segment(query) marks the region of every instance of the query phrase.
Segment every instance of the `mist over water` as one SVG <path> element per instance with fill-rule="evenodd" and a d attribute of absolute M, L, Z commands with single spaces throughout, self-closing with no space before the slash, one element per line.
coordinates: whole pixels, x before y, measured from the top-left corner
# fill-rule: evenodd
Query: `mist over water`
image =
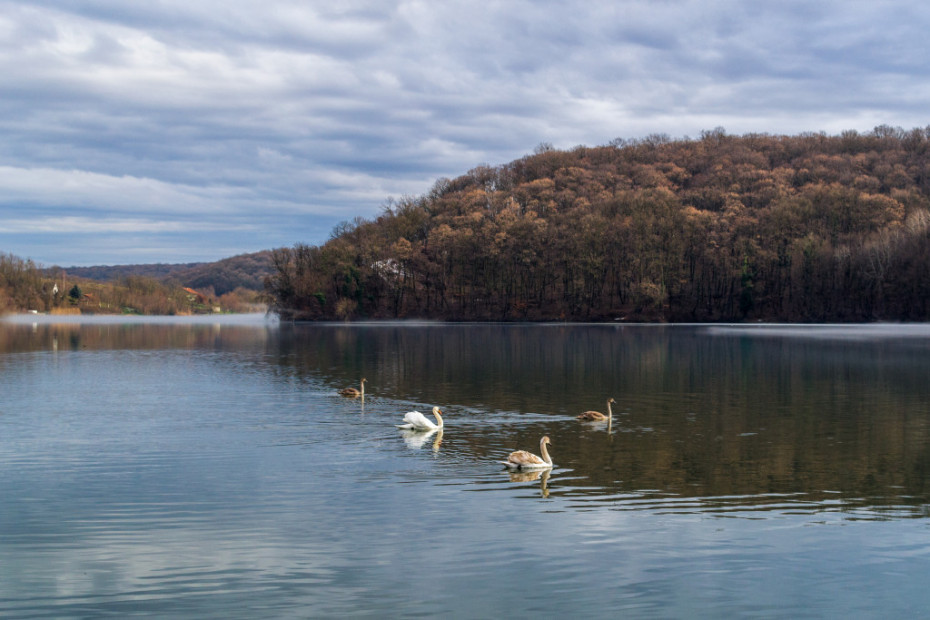
<path fill-rule="evenodd" d="M 21 319 L 0 323 L 0 558 L 0 614 L 15 617 L 171 616 L 176 617 L 384 616 L 537 614 L 652 617 L 815 616 L 847 614 L 900 617 L 930 604 L 922 579 L 930 565 L 930 427 L 930 330 L 924 325 L 804 326 L 471 325 L 421 324 L 279 325 L 258 316 L 245 319 L 71 322 Z M 537 452 L 542 434 L 552 437 L 553 471 L 509 474 L 498 462 L 515 448 Z M 411 408 L 427 413 L 436 404 L 445 412 L 443 433 L 413 435 L 394 428 Z M 616 398 L 611 425 L 576 421 L 581 410 L 605 410 L 608 397 Z M 367 378 L 365 402 L 336 393 Z"/>

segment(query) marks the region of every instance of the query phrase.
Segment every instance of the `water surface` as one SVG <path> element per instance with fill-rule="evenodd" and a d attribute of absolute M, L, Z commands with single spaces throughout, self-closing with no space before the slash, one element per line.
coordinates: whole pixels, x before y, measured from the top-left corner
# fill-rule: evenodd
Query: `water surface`
<path fill-rule="evenodd" d="M 930 604 L 923 578 L 930 567 L 930 429 L 930 331 L 924 326 L 821 326 L 451 325 L 435 324 L 277 325 L 252 316 L 245 319 L 60 322 L 44 317 L 29 317 L 0 325 L 0 611 L 0 616 L 28 618 L 126 616 L 245 618 L 261 617 L 574 615 L 584 617 L 897 617 L 919 614 Z M 511 476 L 497 462 L 513 449 L 537 450 L 542 434 L 552 437 L 553 471 Z M 436 403 L 446 412 L 443 434 L 407 435 L 393 427 L 410 408 L 427 412 Z M 602 409 L 608 396 L 617 399 L 612 424 L 582 424 L 573 417 L 585 409 Z M 367 377 L 365 402 L 336 394 Z"/>

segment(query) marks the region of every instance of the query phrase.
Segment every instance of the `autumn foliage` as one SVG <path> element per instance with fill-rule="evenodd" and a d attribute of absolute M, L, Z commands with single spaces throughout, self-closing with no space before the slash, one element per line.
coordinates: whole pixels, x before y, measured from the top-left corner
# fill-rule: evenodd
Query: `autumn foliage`
<path fill-rule="evenodd" d="M 423 318 L 454 320 L 624 320 L 713 321 L 754 320 L 817 321 L 928 320 L 930 307 L 930 127 L 908 131 L 882 126 L 869 133 L 732 136 L 717 128 L 696 139 L 671 140 L 664 136 L 561 151 L 540 147 L 536 153 L 499 167 L 481 166 L 454 180 L 440 179 L 427 195 L 388 202 L 379 218 L 342 224 L 323 246 L 298 245 L 272 252 L 274 272 L 265 285 L 282 317 L 298 319 Z"/>
<path fill-rule="evenodd" d="M 218 312 L 256 312 L 265 308 L 261 294 L 241 287 L 217 297 L 211 288 L 196 290 L 144 276 L 125 275 L 107 283 L 73 276 L 59 268 L 42 269 L 30 260 L 23 260 L 11 254 L 0 254 L 0 315 L 28 311 L 56 314 L 122 314 L 177 315 L 202 314 Z"/>

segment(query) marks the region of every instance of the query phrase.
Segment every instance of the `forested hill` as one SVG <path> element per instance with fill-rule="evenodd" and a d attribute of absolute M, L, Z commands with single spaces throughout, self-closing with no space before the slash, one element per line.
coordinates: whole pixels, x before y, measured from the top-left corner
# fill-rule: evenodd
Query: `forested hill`
<path fill-rule="evenodd" d="M 416 317 L 455 320 L 627 320 L 704 321 L 758 320 L 819 321 L 930 320 L 930 127 L 908 131 L 884 126 L 867 133 L 730 136 L 718 128 L 696 139 L 670 140 L 664 136 L 561 151 L 540 147 L 536 153 L 498 167 L 481 166 L 454 180 L 440 179 L 428 194 L 390 203 L 376 220 L 346 223 L 322 246 L 299 245 L 273 252 L 274 274 L 268 284 L 282 317 L 303 319 Z"/>
<path fill-rule="evenodd" d="M 82 267 L 68 267 L 67 272 L 73 276 L 106 282 L 132 276 L 140 276 L 202 290 L 212 290 L 215 295 L 223 295 L 239 288 L 256 291 L 263 291 L 264 279 L 272 273 L 270 256 L 271 252 L 266 250 L 260 252 L 239 255 L 208 263 L 164 264 L 146 264 Z M 61 271 L 61 267 L 55 267 L 46 271 L 53 274 Z"/>

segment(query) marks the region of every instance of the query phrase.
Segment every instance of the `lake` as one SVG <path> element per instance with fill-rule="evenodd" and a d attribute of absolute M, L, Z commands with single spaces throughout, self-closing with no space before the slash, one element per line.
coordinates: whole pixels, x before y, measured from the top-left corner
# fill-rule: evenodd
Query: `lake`
<path fill-rule="evenodd" d="M 156 319 L 112 319 L 30 316 L 0 322 L 0 616 L 21 618 L 158 617 L 207 618 L 358 617 L 533 617 L 721 618 L 916 617 L 930 605 L 930 327 L 923 325 L 782 326 L 528 325 L 410 323 L 278 325 L 259 316 Z M 517 448 L 538 453 L 541 436 L 551 437 L 552 471 L 509 474 L 499 462 Z M 395 429 L 409 409 L 428 413 L 434 404 L 445 412 L 443 433 L 413 434 Z M 611 424 L 578 422 L 578 412 L 604 409 L 609 396 L 616 399 Z M 367 377 L 365 401 L 337 394 Z"/>

